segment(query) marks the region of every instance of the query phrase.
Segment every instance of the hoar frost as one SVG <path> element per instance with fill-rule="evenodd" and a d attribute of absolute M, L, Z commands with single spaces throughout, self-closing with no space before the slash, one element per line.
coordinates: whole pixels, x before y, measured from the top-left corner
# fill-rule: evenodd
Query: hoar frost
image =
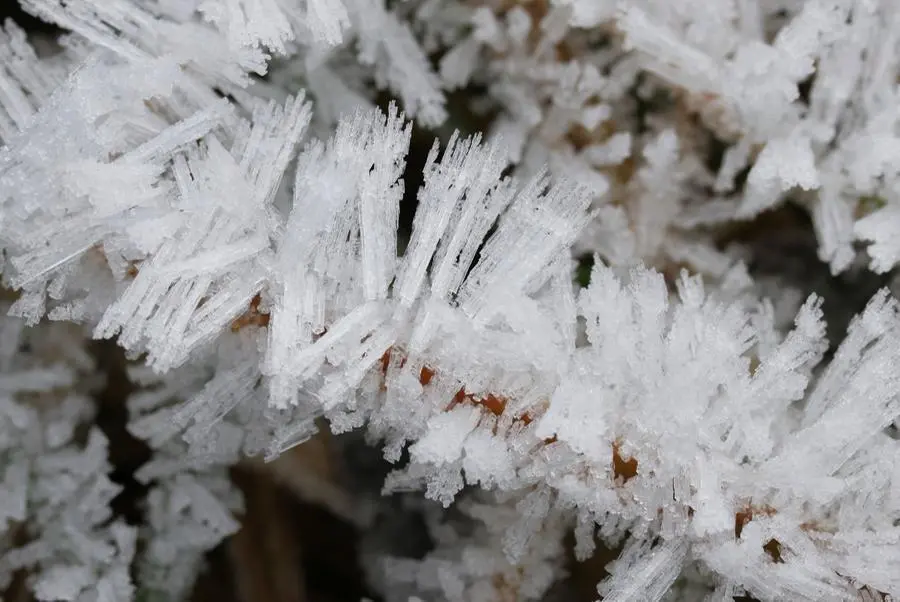
<path fill-rule="evenodd" d="M 890 0 L 623 0 L 481 1 L 287 0 L 21 0 L 22 8 L 67 32 L 50 41 L 7 22 L 0 33 L 0 268 L 8 297 L 0 324 L 0 586 L 22 575 L 38 600 L 187 599 L 206 553 L 239 529 L 243 504 L 227 470 L 245 458 L 275 459 L 328 425 L 336 434 L 360 428 L 396 468 L 384 482 L 384 493 L 424 491 L 417 505 L 434 546 L 420 559 L 396 556 L 379 540 L 367 547 L 366 568 L 386 600 L 542 600 L 565 575 L 569 554 L 587 560 L 600 544 L 620 552 L 597 589 L 602 600 L 874 600 L 900 596 L 900 450 L 895 433 L 900 411 L 900 308 L 887 287 L 873 296 L 839 341 L 826 341 L 825 299 L 784 278 L 753 280 L 744 264 L 760 249 L 728 243 L 728 232 L 792 204 L 810 216 L 818 257 L 832 274 L 891 273 L 900 258 L 900 160 L 897 112 L 900 5 Z M 90 339 L 114 339 L 129 357 L 128 431 L 152 451 L 133 477 L 147 489 L 139 528 L 114 515 L 108 439 L 95 422 L 99 376 Z M 360 508 L 321 484 L 315 494 L 348 517 Z M 415 127 L 439 137 L 418 167 Z M 401 206 L 416 198 L 411 226 L 401 220 Z"/>

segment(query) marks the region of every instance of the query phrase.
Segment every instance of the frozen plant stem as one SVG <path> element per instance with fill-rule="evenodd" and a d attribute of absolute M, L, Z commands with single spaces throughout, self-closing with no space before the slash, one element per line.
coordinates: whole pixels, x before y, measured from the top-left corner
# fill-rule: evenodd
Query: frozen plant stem
<path fill-rule="evenodd" d="M 589 558 L 597 540 L 623 549 L 597 590 L 604 600 L 861 600 L 900 595 L 900 447 L 892 431 L 900 415 L 900 308 L 887 289 L 875 295 L 828 359 L 821 297 L 796 295 L 802 283 L 748 275 L 755 248 L 717 245 L 730 225 L 792 200 L 810 214 L 821 260 L 833 271 L 891 271 L 899 258 L 900 146 L 897 111 L 900 4 L 886 0 L 723 1 L 589 0 L 502 2 L 343 0 L 22 0 L 24 9 L 71 32 L 41 55 L 11 21 L 0 31 L 0 266 L 4 285 L 17 292 L 0 325 L 0 457 L 4 458 L 0 585 L 21 571 L 38 600 L 185 599 L 207 551 L 238 530 L 242 504 L 227 469 L 250 455 L 271 460 L 309 439 L 324 421 L 337 434 L 360 428 L 396 467 L 383 491 L 424 491 L 423 516 L 435 547 L 421 559 L 396 558 L 383 540 L 370 542 L 365 560 L 385 600 L 538 601 L 565 575 L 566 535 L 574 531 L 576 557 Z M 122 525 L 109 511 L 115 488 L 105 477 L 107 448 L 86 398 L 95 368 L 83 353 L 87 338 L 114 339 L 131 357 L 128 430 L 154 451 L 133 476 L 149 489 L 140 528 Z M 450 88 L 468 113 L 485 115 L 488 132 L 433 144 L 416 191 L 405 190 L 413 118 L 428 128 L 445 122 Z M 308 495 L 341 515 L 354 515 L 352 498 L 310 477 Z M 408 244 L 397 241 L 403 195 L 416 194 L 417 207 Z M 399 99 L 381 112 L 371 101 L 380 89 Z M 577 286 L 575 257 L 593 257 Z"/>

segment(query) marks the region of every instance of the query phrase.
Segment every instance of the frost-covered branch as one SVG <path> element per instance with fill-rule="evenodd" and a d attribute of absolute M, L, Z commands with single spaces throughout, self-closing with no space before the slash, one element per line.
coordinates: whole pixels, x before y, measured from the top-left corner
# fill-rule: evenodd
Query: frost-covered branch
<path fill-rule="evenodd" d="M 25 9 L 72 32 L 39 53 L 12 22 L 0 33 L 0 243 L 3 283 L 17 294 L 2 325 L 0 451 L 6 460 L 0 581 L 24 570 L 38 599 L 130 599 L 132 562 L 140 590 L 163 599 L 184 599 L 206 552 L 239 528 L 240 503 L 226 470 L 246 456 L 276 457 L 311 437 L 324 421 L 336 434 L 360 428 L 396 467 L 384 492 L 414 491 L 463 513 L 428 518 L 436 548 L 423 559 L 376 558 L 389 598 L 410 595 L 456 600 L 540 599 L 563 573 L 566 533 L 575 531 L 574 555 L 588 558 L 598 541 L 623 550 L 598 589 L 605 600 L 660 600 L 699 591 L 715 600 L 746 594 L 762 600 L 847 600 L 898 594 L 898 444 L 890 429 L 900 415 L 900 308 L 887 290 L 880 291 L 830 348 L 819 294 L 793 305 L 795 283 L 777 279 L 772 301 L 742 263 L 756 250 L 727 244 L 734 225 L 791 201 L 810 213 L 820 259 L 834 272 L 893 269 L 897 259 L 897 7 L 885 1 L 707 2 L 684 0 L 473 2 L 414 0 L 396 7 L 380 0 L 24 1 Z M 94 422 L 84 335 L 58 322 L 79 322 L 96 339 L 115 339 L 132 360 L 129 432 L 153 451 L 135 477 L 149 487 L 142 529 L 125 526 L 112 513 L 105 438 Z M 389 91 L 420 127 L 485 122 L 484 134 L 453 133 L 435 141 L 419 173 L 411 154 L 414 126 L 393 101 L 374 107 L 375 90 Z M 416 198 L 410 232 L 401 232 L 401 206 Z M 572 281 L 576 265 L 589 256 L 594 264 L 581 286 Z"/>

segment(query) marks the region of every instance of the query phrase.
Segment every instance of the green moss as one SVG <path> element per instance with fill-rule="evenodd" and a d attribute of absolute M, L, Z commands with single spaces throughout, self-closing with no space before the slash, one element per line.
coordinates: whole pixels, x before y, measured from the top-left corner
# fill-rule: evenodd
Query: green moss
<path fill-rule="evenodd" d="M 876 212 L 886 206 L 887 202 L 883 197 L 876 195 L 867 195 L 859 198 L 857 205 L 857 215 L 860 217 Z"/>
<path fill-rule="evenodd" d="M 585 288 L 589 285 L 592 271 L 594 264 L 594 259 L 593 255 L 587 255 L 578 259 L 578 265 L 575 271 L 574 278 L 575 281 L 580 287 Z"/>

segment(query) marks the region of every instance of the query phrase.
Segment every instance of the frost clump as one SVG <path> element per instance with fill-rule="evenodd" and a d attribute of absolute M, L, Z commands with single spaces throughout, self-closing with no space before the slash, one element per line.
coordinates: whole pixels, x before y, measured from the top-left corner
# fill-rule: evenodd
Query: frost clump
<path fill-rule="evenodd" d="M 835 289 L 885 273 L 878 285 L 892 284 L 900 254 L 900 134 L 897 121 L 900 4 L 887 0 L 702 1 L 698 0 L 539 0 L 512 2 L 444 0 L 21 0 L 22 8 L 66 32 L 47 40 L 6 21 L 0 34 L 0 259 L 5 303 L 0 324 L 0 587 L 22 581 L 37 600 L 176 600 L 188 597 L 207 553 L 239 530 L 243 504 L 228 469 L 287 456 L 325 426 L 335 433 L 360 432 L 394 467 L 383 483 L 384 494 L 420 492 L 427 501 L 409 502 L 424 517 L 432 548 L 417 558 L 403 557 L 374 535 L 363 558 L 374 585 L 387 600 L 542 600 L 564 585 L 572 563 L 616 551 L 595 580 L 602 600 L 874 600 L 900 597 L 900 446 L 900 305 L 883 286 L 834 341 L 826 340 L 826 310 L 851 296 L 818 291 L 811 275 L 819 263 Z M 106 385 L 95 349 L 106 338 L 126 351 L 128 390 L 120 394 L 127 435 L 143 443 L 149 458 L 128 475 L 143 489 L 136 526 L 114 511 L 113 452 L 95 400 Z M 808 231 L 812 252 L 798 277 L 784 267 L 794 258 L 775 244 Z M 316 482 L 312 496 L 346 518 L 358 510 L 349 496 Z M 775 254 L 779 270 L 760 269 Z"/>

